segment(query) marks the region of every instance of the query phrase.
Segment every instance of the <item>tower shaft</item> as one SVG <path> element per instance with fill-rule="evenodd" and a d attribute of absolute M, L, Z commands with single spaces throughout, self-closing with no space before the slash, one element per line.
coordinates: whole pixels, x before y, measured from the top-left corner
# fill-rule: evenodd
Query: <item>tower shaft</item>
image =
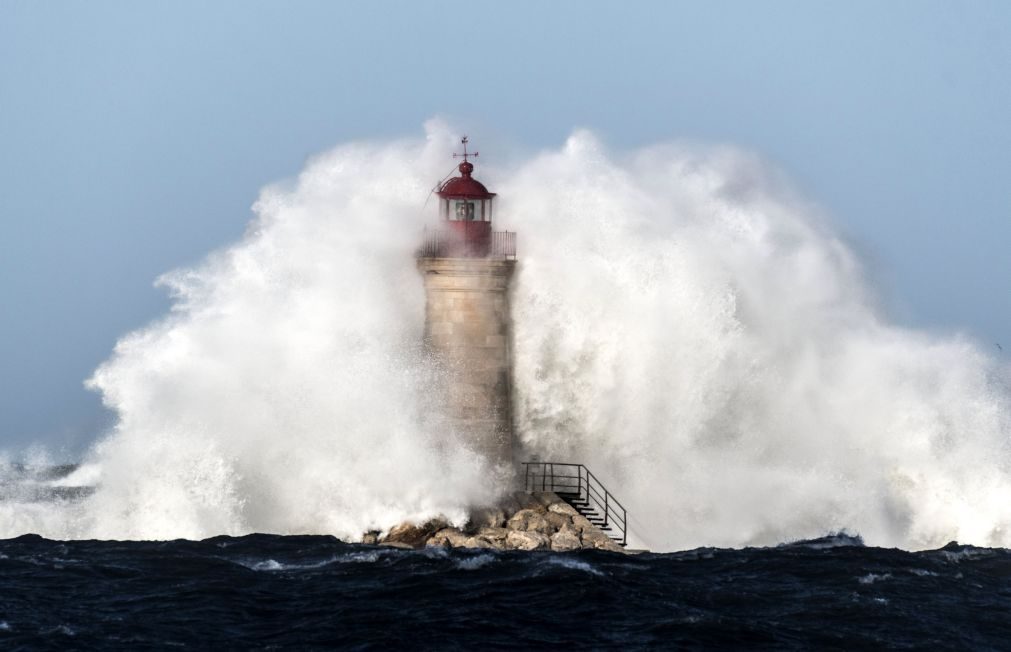
<path fill-rule="evenodd" d="M 425 343 L 445 368 L 444 407 L 451 422 L 474 450 L 496 465 L 513 464 L 513 444 L 511 362 L 511 329 L 508 291 L 516 261 L 498 258 L 467 258 L 423 257 L 418 259 L 418 268 L 423 277 L 426 294 Z"/>

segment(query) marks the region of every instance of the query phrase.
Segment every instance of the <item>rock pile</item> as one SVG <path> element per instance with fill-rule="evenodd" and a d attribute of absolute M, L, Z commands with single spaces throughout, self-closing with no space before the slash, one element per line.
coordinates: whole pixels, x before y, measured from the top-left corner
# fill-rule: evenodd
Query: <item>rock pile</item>
<path fill-rule="evenodd" d="M 462 528 L 453 527 L 443 519 L 434 519 L 421 525 L 406 523 L 394 527 L 384 537 L 377 532 L 369 532 L 362 538 L 362 543 L 377 544 L 410 549 L 425 547 L 456 547 L 504 550 L 538 550 L 567 551 L 590 548 L 621 552 L 625 550 L 555 494 L 551 492 L 532 493 L 516 492 L 496 507 L 475 510 L 466 526 Z"/>

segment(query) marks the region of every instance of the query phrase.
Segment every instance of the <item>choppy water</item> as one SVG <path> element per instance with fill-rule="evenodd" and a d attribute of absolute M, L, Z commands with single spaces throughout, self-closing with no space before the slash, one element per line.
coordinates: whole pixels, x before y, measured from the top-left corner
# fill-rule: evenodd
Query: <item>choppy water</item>
<path fill-rule="evenodd" d="M 331 537 L 254 535 L 192 541 L 142 542 L 54 541 L 28 535 L 0 542 L 0 646 L 39 649 L 252 648 L 256 649 L 321 647 L 455 649 L 515 647 L 638 648 L 651 647 L 781 649 L 917 648 L 922 649 L 1006 649 L 1011 635 L 1011 551 L 950 545 L 940 550 L 915 553 L 862 546 L 859 540 L 835 537 L 765 549 L 700 549 L 688 552 L 631 556 L 591 551 L 570 554 L 432 550 L 412 551 L 344 544 Z"/>

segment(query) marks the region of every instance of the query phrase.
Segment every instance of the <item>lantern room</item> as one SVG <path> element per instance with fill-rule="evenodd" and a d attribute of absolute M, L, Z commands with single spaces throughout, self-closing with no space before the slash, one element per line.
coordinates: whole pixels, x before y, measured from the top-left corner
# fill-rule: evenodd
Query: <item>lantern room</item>
<path fill-rule="evenodd" d="M 453 155 L 464 159 L 458 167 L 460 176 L 452 178 L 442 184 L 437 193 L 440 198 L 440 213 L 442 220 L 442 226 L 448 238 L 447 244 L 449 248 L 447 255 L 458 257 L 484 257 L 490 254 L 492 237 L 492 220 L 494 193 L 489 192 L 486 187 L 472 176 L 474 166 L 468 158 L 478 156 L 478 152 L 472 153 L 467 152 L 468 138 L 464 137 L 461 141 L 464 153 Z"/>
<path fill-rule="evenodd" d="M 492 218 L 493 201 L 495 194 L 488 191 L 486 187 L 471 176 L 474 168 L 473 164 L 468 161 L 463 161 L 459 166 L 460 176 L 448 180 L 437 193 L 441 200 L 441 214 L 443 219 L 449 221 L 486 222 L 490 223 Z"/>

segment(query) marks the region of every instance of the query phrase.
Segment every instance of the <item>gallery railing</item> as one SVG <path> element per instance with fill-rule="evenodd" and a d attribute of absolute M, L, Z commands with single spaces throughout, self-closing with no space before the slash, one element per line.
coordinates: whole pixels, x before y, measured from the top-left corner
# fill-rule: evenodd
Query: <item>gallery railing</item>
<path fill-rule="evenodd" d="M 505 259 L 516 259 L 516 233 L 505 231 L 486 232 L 472 237 L 465 233 L 461 236 L 460 232 L 456 231 L 425 229 L 423 236 L 423 241 L 417 252 L 417 257 L 487 257 Z"/>

